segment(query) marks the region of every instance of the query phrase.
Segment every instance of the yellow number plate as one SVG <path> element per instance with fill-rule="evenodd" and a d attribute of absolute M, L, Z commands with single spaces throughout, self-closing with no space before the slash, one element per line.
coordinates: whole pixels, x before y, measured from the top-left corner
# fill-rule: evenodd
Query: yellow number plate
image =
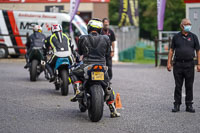
<path fill-rule="evenodd" d="M 104 73 L 102 72 L 92 72 L 91 76 L 92 74 L 91 78 L 92 76 L 92 80 L 104 80 Z"/>

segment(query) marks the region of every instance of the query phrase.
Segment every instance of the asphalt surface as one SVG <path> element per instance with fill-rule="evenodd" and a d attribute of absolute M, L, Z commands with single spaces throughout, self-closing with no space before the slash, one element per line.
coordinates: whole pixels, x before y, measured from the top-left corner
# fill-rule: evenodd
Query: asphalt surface
<path fill-rule="evenodd" d="M 196 73 L 194 87 L 194 108 L 196 109 L 196 113 L 191 113 L 185 112 L 184 97 L 184 87 L 183 90 L 183 96 L 181 110 L 179 113 L 172 113 L 171 111 L 173 104 L 174 81 L 172 72 L 167 72 L 165 68 L 156 68 L 152 65 L 145 65 L 131 64 L 117 63 L 113 65 L 114 77 L 112 81 L 116 93 L 120 93 L 123 109 L 119 110 L 121 114 L 121 118 L 110 118 L 109 110 L 105 103 L 104 109 L 104 113 L 101 121 L 94 123 L 89 120 L 87 112 L 83 113 L 80 112 L 77 103 L 73 103 L 69 100 L 73 95 L 73 91 L 70 86 L 69 96 L 61 96 L 60 92 L 55 91 L 53 84 L 45 80 L 43 73 L 40 77 L 37 82 L 30 82 L 29 79 L 28 71 L 23 68 L 24 64 L 23 60 L 11 60 L 0 60 L 0 133 L 199 133 L 200 131 L 200 81 L 200 73 Z"/>

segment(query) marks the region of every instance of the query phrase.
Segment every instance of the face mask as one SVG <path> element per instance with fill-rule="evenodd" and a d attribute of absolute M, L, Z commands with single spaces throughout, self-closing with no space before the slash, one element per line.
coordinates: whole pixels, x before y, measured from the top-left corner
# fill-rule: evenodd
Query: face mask
<path fill-rule="evenodd" d="M 185 26 L 184 27 L 184 31 L 187 32 L 191 31 L 192 26 L 191 25 L 187 25 Z"/>

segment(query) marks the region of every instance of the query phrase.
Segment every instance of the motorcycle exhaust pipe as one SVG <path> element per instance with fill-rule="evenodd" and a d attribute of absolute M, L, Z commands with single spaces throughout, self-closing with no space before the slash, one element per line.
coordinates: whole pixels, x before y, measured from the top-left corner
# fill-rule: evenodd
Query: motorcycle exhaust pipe
<path fill-rule="evenodd" d="M 45 66 L 46 62 L 41 60 L 41 65 Z"/>
<path fill-rule="evenodd" d="M 105 90 L 105 101 L 107 101 L 109 99 L 112 92 L 112 91 L 111 87 L 107 87 Z"/>

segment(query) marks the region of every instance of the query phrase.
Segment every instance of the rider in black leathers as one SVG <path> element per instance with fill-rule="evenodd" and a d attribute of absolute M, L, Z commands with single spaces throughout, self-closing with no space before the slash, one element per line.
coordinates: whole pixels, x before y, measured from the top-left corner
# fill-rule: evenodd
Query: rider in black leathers
<path fill-rule="evenodd" d="M 42 31 L 42 27 L 39 25 L 35 25 L 33 29 L 33 34 L 31 34 L 28 38 L 26 45 L 27 49 L 27 52 L 25 56 L 26 60 L 26 65 L 24 67 L 25 69 L 29 67 L 30 66 L 29 59 L 29 55 L 33 47 L 40 47 L 42 48 L 45 44 L 45 39 L 46 39 L 45 35 L 41 33 Z"/>
<path fill-rule="evenodd" d="M 53 52 L 50 59 L 46 64 L 45 66 L 48 71 L 50 75 L 50 80 L 48 81 L 53 82 L 55 79 L 53 70 L 58 57 L 55 54 L 56 52 L 69 51 L 72 53 L 69 57 L 70 60 L 69 60 L 71 64 L 74 62 L 74 52 L 73 47 L 71 41 L 71 40 L 67 35 L 63 33 L 62 26 L 60 24 L 56 24 L 51 27 L 51 29 L 52 35 L 48 37 L 47 38 L 45 41 L 45 52 L 46 54 L 50 46 Z"/>
<path fill-rule="evenodd" d="M 82 81 L 81 80 L 84 74 L 84 70 L 83 69 L 87 66 L 91 64 L 101 64 L 106 65 L 106 57 L 107 59 L 110 55 L 110 41 L 108 37 L 108 36 L 98 34 L 100 33 L 102 28 L 102 24 L 101 20 L 97 19 L 93 19 L 91 20 L 90 20 L 87 27 L 88 29 L 88 35 L 84 35 L 80 36 L 80 38 L 78 42 L 78 54 L 83 57 L 82 62 L 83 60 L 83 64 L 78 68 L 72 71 L 72 77 L 71 75 L 73 86 L 74 86 L 75 96 L 70 100 L 73 102 L 77 101 L 77 98 L 82 96 L 82 92 L 80 91 L 82 84 L 81 85 Z M 103 88 L 105 93 L 105 98 L 107 105 L 108 105 L 111 112 L 111 117 L 119 117 L 120 115 L 121 114 L 117 112 L 115 107 L 114 104 L 114 92 L 110 86 L 110 81 L 107 71 L 105 74 L 105 80 L 104 80 L 106 84 Z"/>

